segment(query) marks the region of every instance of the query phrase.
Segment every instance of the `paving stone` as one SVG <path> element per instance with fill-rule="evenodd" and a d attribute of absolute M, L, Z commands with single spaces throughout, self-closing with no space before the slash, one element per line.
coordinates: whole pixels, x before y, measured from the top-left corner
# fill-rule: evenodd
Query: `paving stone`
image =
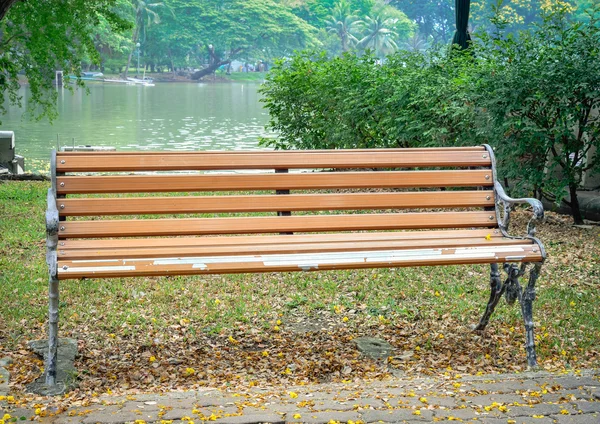
<path fill-rule="evenodd" d="M 453 417 L 464 420 L 468 420 L 476 418 L 480 416 L 480 415 L 476 413 L 474 409 L 468 408 L 462 409 L 438 409 L 433 411 L 434 416 L 437 418 L 445 419 L 443 418 Z"/>
<path fill-rule="evenodd" d="M 327 423 L 331 420 L 338 421 L 345 423 L 349 421 L 357 421 L 361 418 L 357 412 L 339 411 L 333 411 L 331 412 L 310 412 L 302 414 L 300 418 L 294 418 L 293 414 L 286 414 L 285 422 L 291 423 L 294 422 L 298 422 L 316 424 Z"/>
<path fill-rule="evenodd" d="M 513 406 L 509 407 L 508 415 L 512 417 L 519 417 L 537 415 L 542 415 L 547 416 L 555 414 L 560 414 L 560 411 L 565 408 L 563 405 L 551 404 L 539 404 L 531 407 L 527 406 Z"/>
<path fill-rule="evenodd" d="M 0 367 L 0 395 L 7 395 L 9 391 L 9 382 L 10 376 L 9 371 L 2 367 Z"/>
<path fill-rule="evenodd" d="M 600 402 L 590 402 L 580 401 L 575 403 L 575 406 L 578 411 L 580 411 L 585 414 L 588 413 L 600 413 Z"/>
<path fill-rule="evenodd" d="M 275 403 L 265 405 L 268 409 L 276 413 L 306 413 L 311 411 L 311 407 L 299 407 L 295 404 L 287 403 L 283 404 Z"/>
<path fill-rule="evenodd" d="M 384 422 L 400 422 L 404 421 L 408 422 L 423 421 L 431 421 L 433 417 L 432 411 L 428 410 L 421 410 L 421 415 L 413 415 L 414 409 L 397 409 L 395 410 L 375 410 L 363 411 L 361 414 L 361 420 L 367 423 L 383 421 Z"/>
<path fill-rule="evenodd" d="M 477 405 L 482 406 L 488 406 L 495 402 L 503 404 L 511 404 L 515 402 L 519 403 L 523 403 L 523 397 L 517 394 L 491 394 L 487 395 L 482 395 L 471 397 L 462 397 L 461 399 L 465 400 L 467 404 Z"/>
<path fill-rule="evenodd" d="M 580 377 L 574 376 L 568 376 L 555 379 L 556 383 L 560 385 L 564 389 L 574 389 L 579 387 L 588 386 L 600 386 L 600 381 L 596 378 L 591 377 L 587 376 Z"/>
<path fill-rule="evenodd" d="M 83 418 L 81 417 L 76 417 L 62 416 L 62 415 L 57 418 L 53 419 L 52 424 L 78 424 L 82 423 Z"/>
<path fill-rule="evenodd" d="M 282 415 L 281 411 L 278 411 L 275 409 L 276 405 L 265 405 L 265 407 L 264 408 L 254 407 L 245 407 L 242 412 L 243 415 L 251 415 L 272 414 L 277 414 Z M 305 411 L 309 412 L 309 410 L 305 408 L 304 412 Z M 236 412 L 231 412 L 234 413 Z"/>
<path fill-rule="evenodd" d="M 516 424 L 549 424 L 554 423 L 554 419 L 547 417 L 542 418 L 522 417 L 493 418 L 487 417 L 485 418 L 481 418 L 476 422 L 486 424 L 507 424 L 509 419 L 514 420 Z"/>
<path fill-rule="evenodd" d="M 321 401 L 316 401 L 312 407 L 315 411 L 325 411 L 329 410 L 338 411 L 349 411 L 354 409 L 353 406 L 350 402 L 354 401 L 342 402 L 338 402 L 326 400 Z"/>
<path fill-rule="evenodd" d="M 81 422 L 85 424 L 94 424 L 98 423 L 107 424 L 120 424 L 126 422 L 132 422 L 138 419 L 152 419 L 152 420 L 156 419 L 156 414 L 153 418 L 141 416 L 135 413 L 128 413 L 117 411 L 111 412 L 107 409 L 103 410 L 99 410 L 92 413 L 83 418 Z"/>
<path fill-rule="evenodd" d="M 190 410 L 194 408 L 198 403 L 195 398 L 177 398 L 173 399 L 167 398 L 159 398 L 157 399 L 148 400 L 148 402 L 157 401 L 157 408 L 162 408 L 163 410 L 166 406 L 168 408 L 179 409 L 185 409 L 189 408 Z M 132 403 L 136 405 L 143 404 L 143 402 L 135 401 L 131 401 L 126 403 L 125 405 L 129 405 Z M 202 406 L 201 404 L 197 406 Z"/>
<path fill-rule="evenodd" d="M 162 415 L 161 419 L 166 420 L 178 420 L 186 416 L 191 417 L 193 416 L 192 412 L 191 412 L 193 408 L 187 408 L 183 409 L 176 409 L 166 410 L 164 415 Z"/>
<path fill-rule="evenodd" d="M 421 407 L 424 405 L 419 399 L 420 396 L 409 397 L 399 396 L 401 397 L 388 398 L 388 404 L 392 407 L 396 407 L 400 406 L 405 408 L 406 407 Z"/>
<path fill-rule="evenodd" d="M 598 424 L 600 421 L 600 414 L 581 414 L 579 415 L 560 415 L 552 417 L 556 420 L 557 424 Z"/>
<path fill-rule="evenodd" d="M 17 418 L 17 422 L 21 422 L 24 419 L 28 419 L 34 416 L 34 414 L 31 410 L 19 408 L 13 408 L 4 410 L 1 406 L 0 409 L 0 419 L 6 413 L 10 414 L 13 418 Z"/>
<path fill-rule="evenodd" d="M 562 390 L 555 393 L 548 393 L 541 396 L 540 398 L 542 402 L 573 402 L 577 400 L 593 400 L 593 397 L 590 392 L 584 389 L 573 389 L 571 390 Z"/>
<path fill-rule="evenodd" d="M 448 408 L 453 408 L 457 407 L 456 400 L 453 396 L 445 396 L 441 397 L 431 396 L 425 396 L 427 399 L 428 406 L 429 405 Z"/>
<path fill-rule="evenodd" d="M 541 382 L 537 380 L 507 380 L 503 381 L 498 381 L 486 383 L 480 383 L 474 384 L 474 388 L 479 391 L 484 390 L 490 393 L 496 392 L 499 393 L 514 393 L 517 391 L 536 390 L 540 390 L 540 384 L 543 384 L 543 381 Z"/>
<path fill-rule="evenodd" d="M 122 407 L 122 411 L 128 412 L 139 411 L 151 412 L 160 410 L 159 405 L 161 406 L 165 405 L 156 401 L 146 401 L 151 403 L 147 404 L 143 402 L 133 401 L 129 401 L 124 403 Z"/>
<path fill-rule="evenodd" d="M 268 414 L 247 415 L 226 417 L 219 419 L 215 421 L 216 423 L 229 424 L 244 424 L 267 423 L 272 423 L 274 424 L 285 423 L 285 421 L 281 415 L 272 413 L 266 413 Z"/>
<path fill-rule="evenodd" d="M 247 398 L 241 397 L 233 397 L 225 396 L 227 397 L 219 396 L 207 396 L 203 397 L 200 397 L 191 403 L 200 407 L 219 406 L 235 405 L 236 403 L 245 402 Z"/>
<path fill-rule="evenodd" d="M 353 406 L 357 405 L 361 408 L 373 408 L 375 409 L 384 407 L 384 401 L 380 399 L 373 397 L 363 397 L 355 400 L 349 401 Z"/>

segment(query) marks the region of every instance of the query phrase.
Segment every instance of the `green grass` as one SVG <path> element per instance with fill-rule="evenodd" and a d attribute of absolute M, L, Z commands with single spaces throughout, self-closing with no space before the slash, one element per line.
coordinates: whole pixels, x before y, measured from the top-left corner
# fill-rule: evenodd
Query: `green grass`
<path fill-rule="evenodd" d="M 231 384 L 231 373 L 242 374 L 253 369 L 250 379 L 267 382 L 286 379 L 296 383 L 337 377 L 328 352 L 335 352 L 335 364 L 355 364 L 357 359 L 350 340 L 363 334 L 386 338 L 400 352 L 415 352 L 412 360 L 388 363 L 410 374 L 444 373 L 447 367 L 465 367 L 463 373 L 524 371 L 523 327 L 518 306 L 508 307 L 503 300 L 492 317 L 485 338 L 469 332 L 469 325 L 477 322 L 489 297 L 489 266 L 448 266 L 434 267 L 246 275 L 210 275 L 206 276 L 68 281 L 61 282 L 60 335 L 78 338 L 84 354 L 77 365 L 82 372 L 82 388 L 127 386 L 160 389 L 160 372 L 172 372 L 181 388 L 196 384 Z M 597 342 L 600 338 L 598 280 L 600 276 L 600 228 L 588 230 L 571 228 L 568 217 L 550 214 L 548 222 L 540 227 L 538 233 L 550 253 L 538 283 L 538 297 L 534 305 L 538 354 L 542 367 L 554 371 L 600 365 Z M 30 380 L 37 363 L 33 357 L 24 353 L 26 341 L 45 337 L 47 322 L 47 278 L 44 218 L 47 183 L 33 182 L 0 182 L 0 327 L 0 350 L 16 359 L 16 388 Z M 151 353 L 161 360 L 173 357 L 186 359 L 184 364 L 171 366 L 165 362 L 159 369 L 148 369 L 147 355 Z M 181 367 L 214 370 L 193 383 L 182 374 Z M 382 375 L 379 367 L 370 366 L 357 371 L 359 377 L 376 378 Z M 302 334 L 293 330 L 306 322 L 329 330 Z M 134 378 L 137 371 L 156 375 L 152 384 Z M 298 365 L 292 377 L 280 373 L 290 362 Z M 513 222 L 521 227 L 525 224 L 526 212 L 517 212 Z M 269 357 L 257 357 L 254 352 L 270 350 Z M 124 360 L 109 359 L 113 353 Z M 273 330 L 281 319 L 280 331 Z"/>

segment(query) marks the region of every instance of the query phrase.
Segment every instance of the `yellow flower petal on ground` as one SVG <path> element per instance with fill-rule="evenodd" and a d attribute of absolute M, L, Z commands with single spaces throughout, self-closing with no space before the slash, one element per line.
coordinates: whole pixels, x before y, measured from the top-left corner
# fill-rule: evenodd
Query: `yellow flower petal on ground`
<path fill-rule="evenodd" d="M 228 338 L 228 339 L 232 344 L 236 344 L 240 342 L 235 339 L 230 335 Z"/>
<path fill-rule="evenodd" d="M 184 372 L 184 373 L 186 376 L 190 376 L 195 374 L 195 370 L 193 368 L 189 367 L 187 367 Z"/>
<path fill-rule="evenodd" d="M 293 399 L 297 398 L 298 396 L 299 395 L 295 392 L 289 392 L 289 396 Z"/>
<path fill-rule="evenodd" d="M 281 325 L 282 323 L 282 321 L 278 319 L 276 322 L 277 325 Z"/>
<path fill-rule="evenodd" d="M 218 305 L 222 302 L 218 299 L 219 298 L 215 299 L 214 303 L 217 305 Z"/>
<path fill-rule="evenodd" d="M 135 424 L 146 424 L 146 421 L 145 420 L 137 419 L 139 420 L 135 420 L 134 423 Z"/>
<path fill-rule="evenodd" d="M 540 419 L 546 417 L 543 415 L 532 415 L 532 418 Z"/>
<path fill-rule="evenodd" d="M 269 352 L 266 350 L 262 352 L 262 356 L 264 357 L 268 357 L 269 356 Z"/>
<path fill-rule="evenodd" d="M 156 357 L 154 356 L 150 356 L 149 358 L 149 362 L 152 363 L 156 361 Z"/>
<path fill-rule="evenodd" d="M 342 320 L 344 322 L 348 322 L 349 320 L 350 319 L 346 316 L 344 316 Z"/>
<path fill-rule="evenodd" d="M 279 325 L 278 327 L 277 325 L 273 327 L 273 331 L 277 332 L 280 331 Z"/>
<path fill-rule="evenodd" d="M 559 412 L 563 415 L 569 415 L 569 411 L 565 409 L 563 409 Z"/>
<path fill-rule="evenodd" d="M 416 415 L 421 415 L 421 411 L 420 410 L 416 410 L 411 414 Z"/>
<path fill-rule="evenodd" d="M 491 234 L 487 234 L 485 237 L 485 239 L 489 241 L 490 240 L 492 239 L 492 235 Z"/>
<path fill-rule="evenodd" d="M 421 402 L 427 404 L 428 402 L 427 398 L 425 397 L 420 397 L 419 400 Z"/>
<path fill-rule="evenodd" d="M 301 418 L 301 414 L 297 413 L 293 415 L 294 420 L 295 419 L 299 419 Z"/>

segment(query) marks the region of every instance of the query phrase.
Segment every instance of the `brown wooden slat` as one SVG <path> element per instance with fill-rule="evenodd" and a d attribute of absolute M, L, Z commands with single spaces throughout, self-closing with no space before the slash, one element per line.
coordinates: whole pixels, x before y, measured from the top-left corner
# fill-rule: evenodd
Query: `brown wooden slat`
<path fill-rule="evenodd" d="M 491 170 L 478 170 L 412 171 L 348 172 L 327 172 L 284 174 L 276 174 L 200 175 L 138 175 L 116 176 L 57 176 L 58 194 L 161 192 L 221 191 L 238 190 L 277 190 L 359 188 L 420 188 L 492 186 Z"/>
<path fill-rule="evenodd" d="M 490 166 L 491 162 L 488 154 L 480 151 L 408 151 L 400 149 L 396 151 L 372 152 L 368 153 L 353 151 L 335 151 L 319 153 L 293 152 L 251 152 L 231 154 L 219 152 L 210 153 L 202 152 L 191 152 L 174 155 L 139 154 L 125 155 L 90 154 L 86 155 L 62 156 L 57 159 L 57 172 L 117 172 L 140 171 L 243 169 L 263 169 L 332 168 L 372 168 L 417 167 L 449 167 Z"/>
<path fill-rule="evenodd" d="M 264 233 L 269 232 L 307 232 L 373 230 L 444 228 L 489 227 L 496 226 L 496 216 L 489 212 L 438 212 L 430 213 L 373 214 L 296 216 L 286 217 L 255 217 L 176 219 L 82 221 L 64 222 L 59 226 L 59 238 L 130 237 L 153 236 Z"/>
<path fill-rule="evenodd" d="M 489 235 L 493 240 L 503 237 L 498 229 L 462 229 L 458 230 L 399 231 L 346 233 L 275 235 L 260 235 L 211 237 L 139 238 L 115 239 L 87 240 L 60 240 L 59 249 L 79 250 L 100 249 L 189 247 L 208 245 L 215 246 L 251 246 L 258 247 L 270 244 L 289 244 L 343 242 L 350 240 L 367 242 L 372 241 L 432 240 L 455 239 L 470 239 L 483 238 Z"/>
<path fill-rule="evenodd" d="M 535 262 L 542 260 L 539 248 L 534 245 L 514 246 L 514 251 L 502 252 L 494 255 L 468 257 L 457 255 L 454 249 L 445 249 L 442 254 L 425 258 L 416 258 L 412 260 L 400 260 L 392 261 L 388 260 L 374 261 L 358 260 L 350 262 L 335 263 L 316 263 L 312 265 L 301 266 L 290 261 L 282 265 L 263 262 L 261 260 L 249 262 L 233 262 L 211 263 L 204 267 L 191 264 L 156 264 L 154 260 L 102 262 L 98 263 L 75 263 L 68 261 L 58 261 L 58 280 L 81 278 L 97 278 L 174 275 L 275 272 L 309 270 L 322 270 L 399 267 L 414 266 L 427 266 L 459 264 L 518 262 L 522 261 Z M 131 269 L 117 269 L 120 265 Z"/>
<path fill-rule="evenodd" d="M 247 196 L 207 196 L 108 198 L 73 199 L 57 199 L 57 206 L 61 216 L 89 216 L 112 215 L 158 214 L 224 213 L 247 212 L 274 212 L 282 210 L 294 211 L 357 210 L 424 208 L 477 207 L 494 206 L 493 191 L 439 191 L 435 192 L 371 193 L 330 194 L 263 195 Z"/>
<path fill-rule="evenodd" d="M 435 239 L 413 240 L 354 241 L 317 243 L 275 243 L 258 246 L 254 245 L 214 245 L 194 246 L 146 247 L 107 249 L 93 248 L 94 241 L 89 241 L 90 249 L 59 249 L 58 260 L 107 259 L 147 258 L 233 255 L 310 253 L 323 252 L 336 252 L 370 250 L 405 249 L 420 248 L 444 248 L 500 245 L 504 246 L 515 245 L 523 245 L 523 240 L 498 237 L 487 239 L 483 237 L 478 238 L 452 239 Z"/>
<path fill-rule="evenodd" d="M 142 152 L 134 151 L 116 151 L 108 152 L 104 151 L 94 152 L 87 151 L 81 152 L 73 151 L 67 152 L 57 151 L 57 157 L 67 156 L 83 156 L 91 154 L 113 156 L 120 155 L 125 156 L 140 153 L 147 155 L 157 155 L 161 156 L 172 155 L 176 156 L 183 154 L 191 153 L 191 151 L 160 151 L 146 151 Z M 402 150 L 411 151 L 423 151 L 427 152 L 442 151 L 469 151 L 484 152 L 487 150 L 482 146 L 463 146 L 461 147 L 438 147 L 416 148 L 402 148 Z M 317 153 L 325 153 L 334 151 L 341 152 L 384 152 L 397 151 L 398 148 L 376 148 L 372 149 L 325 149 L 303 150 L 294 150 L 294 152 Z M 211 153 L 215 152 L 229 154 L 227 155 L 244 154 L 249 151 L 234 151 L 212 150 L 203 150 L 203 152 Z M 257 149 L 252 152 L 286 153 L 291 152 L 288 150 L 272 150 L 268 149 L 260 150 Z"/>

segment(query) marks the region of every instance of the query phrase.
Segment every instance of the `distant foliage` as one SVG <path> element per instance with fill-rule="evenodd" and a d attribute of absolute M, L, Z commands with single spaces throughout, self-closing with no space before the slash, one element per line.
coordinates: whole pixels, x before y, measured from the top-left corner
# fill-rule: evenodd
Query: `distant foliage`
<path fill-rule="evenodd" d="M 295 149 L 443 146 L 490 143 L 498 150 L 502 175 L 509 177 L 518 189 L 560 202 L 569 197 L 575 221 L 582 222 L 576 192 L 585 171 L 600 171 L 600 34 L 599 7 L 588 10 L 588 20 L 573 20 L 570 8 L 558 6 L 543 13 L 541 24 L 532 30 L 504 36 L 500 23 L 494 36 L 483 35 L 466 52 L 455 49 L 430 49 L 426 52 L 399 52 L 390 56 L 382 65 L 372 54 L 359 57 L 349 54 L 329 60 L 326 55 L 300 54 L 288 60 L 279 61 L 268 77 L 263 89 L 265 104 L 271 115 L 270 126 L 281 134 L 278 140 L 265 140 L 264 144 L 283 149 Z"/>

